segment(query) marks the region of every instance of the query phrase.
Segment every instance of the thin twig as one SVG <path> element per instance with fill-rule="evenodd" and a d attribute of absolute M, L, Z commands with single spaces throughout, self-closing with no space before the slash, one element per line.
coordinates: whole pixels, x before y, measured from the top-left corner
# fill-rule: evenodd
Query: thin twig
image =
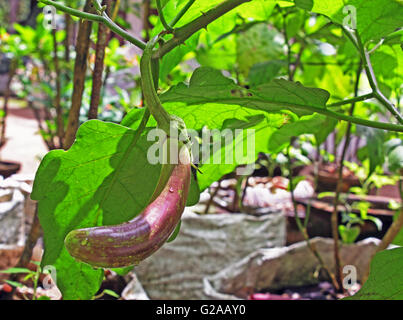
<path fill-rule="evenodd" d="M 393 104 L 384 96 L 379 87 L 377 81 L 370 59 L 369 53 L 364 47 L 359 34 L 357 31 L 353 34 L 343 26 L 341 26 L 342 29 L 346 36 L 347 36 L 357 49 L 359 53 L 370 85 L 373 92 L 374 97 L 387 108 L 392 115 L 397 119 L 400 124 L 403 124 L 403 117 Z"/>
<path fill-rule="evenodd" d="M 339 106 L 353 103 L 363 101 L 370 99 L 374 97 L 374 93 L 371 92 L 371 93 L 345 100 L 330 104 L 327 105 L 327 107 L 335 107 Z"/>
<path fill-rule="evenodd" d="M 102 15 L 85 12 L 64 6 L 65 5 L 49 0 L 38 0 L 38 1 L 48 5 L 52 5 L 57 9 L 61 11 L 80 18 L 94 22 L 103 23 L 111 29 L 112 31 L 139 48 L 143 50 L 145 47 L 145 43 L 138 39 L 116 24 L 104 13 Z"/>

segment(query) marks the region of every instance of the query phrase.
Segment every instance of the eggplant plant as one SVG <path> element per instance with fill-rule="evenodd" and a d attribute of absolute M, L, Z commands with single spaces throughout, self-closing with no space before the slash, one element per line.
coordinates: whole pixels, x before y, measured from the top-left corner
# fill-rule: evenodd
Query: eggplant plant
<path fill-rule="evenodd" d="M 57 284 L 65 299 L 89 299 L 97 292 L 103 279 L 103 268 L 126 266 L 139 263 L 164 244 L 177 225 L 185 205 L 197 204 L 199 193 L 226 174 L 233 172 L 240 166 L 254 163 L 260 152 L 274 155 L 287 150 L 296 137 L 307 134 L 315 137 L 318 145 L 323 145 L 328 135 L 337 127 L 346 154 L 350 138 L 361 127 L 379 130 L 391 137 L 399 137 L 403 131 L 403 118 L 399 110 L 402 78 L 401 19 L 403 8 L 400 2 L 387 0 L 354 0 L 336 4 L 332 1 L 194 0 L 152 1 L 158 16 L 151 16 L 147 42 L 137 38 L 111 19 L 107 9 L 99 0 L 87 1 L 86 10 L 69 7 L 63 2 L 40 0 L 42 4 L 55 7 L 58 11 L 86 21 L 102 25 L 143 52 L 140 63 L 141 83 L 144 107 L 130 109 L 119 124 L 98 120 L 88 120 L 69 133 L 75 140 L 68 150 L 53 150 L 45 156 L 37 172 L 31 197 L 38 202 L 38 214 L 44 233 L 45 250 L 42 265 L 53 265 L 57 271 Z M 225 155 L 225 145 L 213 151 L 207 161 L 198 163 L 197 179 L 193 176 L 190 181 L 190 167 L 186 166 L 186 173 L 177 174 L 177 167 L 150 163 L 146 153 L 154 144 L 146 138 L 155 127 L 169 135 L 173 123 L 185 137 L 190 130 L 200 132 L 205 128 L 221 130 L 254 129 L 255 153 L 223 163 L 214 162 L 214 156 Z M 147 215 L 156 208 L 162 212 L 156 221 L 162 224 L 145 223 Z M 247 144 L 248 136 L 242 134 L 229 145 L 233 149 L 240 143 Z M 70 109 L 67 128 L 76 128 L 79 124 Z M 338 257 L 337 211 L 334 225 L 335 257 Z M 336 272 L 335 283 L 341 289 L 341 272 Z M 336 270 L 340 271 L 341 262 L 336 259 Z M 386 252 L 376 259 L 388 259 Z M 344 155 L 338 159 L 343 169 Z M 166 201 L 158 201 L 165 196 L 170 198 Z M 393 255 L 403 254 L 394 250 Z"/>

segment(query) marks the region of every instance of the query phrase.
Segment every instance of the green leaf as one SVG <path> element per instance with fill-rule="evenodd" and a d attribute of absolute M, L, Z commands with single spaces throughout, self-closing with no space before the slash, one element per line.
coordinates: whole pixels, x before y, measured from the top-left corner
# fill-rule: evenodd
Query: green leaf
<path fill-rule="evenodd" d="M 128 266 L 130 267 L 120 268 L 114 268 L 110 269 L 113 271 L 117 274 L 121 276 L 123 276 L 127 274 L 131 271 L 133 270 L 133 266 Z"/>
<path fill-rule="evenodd" d="M 186 203 L 186 206 L 191 206 L 195 205 L 199 202 L 200 198 L 200 190 L 198 182 L 195 176 L 193 175 L 192 174 L 190 187 L 189 191 L 188 196 Z"/>
<path fill-rule="evenodd" d="M 360 291 L 353 296 L 343 299 L 346 300 L 403 300 L 403 248 L 394 248 L 396 249 L 385 250 L 376 254 L 371 262 L 370 273 L 367 281 L 365 282 Z"/>
<path fill-rule="evenodd" d="M 355 239 L 356 240 L 360 233 L 360 227 L 354 226 L 356 227 L 347 227 L 343 225 L 339 225 L 339 230 L 341 238 L 343 242 L 344 243 L 349 244 L 354 243 Z"/>
<path fill-rule="evenodd" d="M 186 45 L 181 45 L 164 55 L 160 64 L 160 77 L 161 81 L 165 80 L 169 73 L 171 71 L 180 63 L 185 55 L 190 52 L 196 49 L 200 33 L 196 33 L 186 41 Z"/>
<path fill-rule="evenodd" d="M 222 136 L 222 140 L 216 142 L 221 142 L 221 146 L 215 148 L 211 145 L 209 157 L 203 158 L 200 168 L 203 173 L 197 175 L 201 191 L 210 186 L 214 181 L 218 181 L 223 175 L 233 172 L 239 165 L 254 164 L 258 156 L 259 152 L 268 152 L 268 140 L 276 129 L 275 121 L 269 114 L 265 119 L 254 126 L 237 133 L 233 128 L 232 135 L 233 139 L 226 143 L 226 139 Z M 277 127 L 283 121 L 282 117 L 276 117 L 278 122 Z M 251 147 L 254 142 L 254 149 Z M 245 172 L 244 174 L 249 174 Z"/>
<path fill-rule="evenodd" d="M 283 60 L 272 60 L 266 62 L 258 63 L 252 66 L 249 73 L 248 79 L 251 86 L 256 86 L 265 83 L 270 82 L 278 75 L 280 71 L 286 64 Z"/>
<path fill-rule="evenodd" d="M 402 25 L 403 5 L 400 0 L 340 0 L 295 0 L 296 5 L 303 9 L 313 12 L 323 14 L 327 16 L 334 22 L 342 25 L 344 21 L 349 23 L 347 5 L 353 6 L 356 12 L 356 27 L 361 37 L 364 42 L 371 40 L 377 41 L 381 38 L 393 32 Z"/>
<path fill-rule="evenodd" d="M 283 126 L 275 132 L 274 132 L 269 141 L 269 150 L 274 153 L 280 152 L 282 150 L 289 144 L 292 137 L 297 137 L 304 134 L 313 134 L 324 135 L 325 132 L 327 132 L 327 136 L 333 127 L 329 125 L 328 118 L 322 115 L 314 114 L 315 115 L 303 116 L 298 120 L 294 122 L 288 123 Z M 321 136 L 320 139 L 324 139 Z"/>
<path fill-rule="evenodd" d="M 233 158 L 230 163 L 222 161 L 218 164 L 213 159 L 230 157 L 230 151 L 235 156 L 235 145 L 239 148 L 246 148 L 247 142 L 247 132 L 238 142 L 234 140 L 232 146 L 227 148 L 223 145 L 211 155 L 209 160 L 202 162 L 200 168 L 203 174 L 197 174 L 201 191 L 207 188 L 212 182 L 216 181 L 224 175 L 231 172 L 239 165 L 251 164 L 255 162 L 258 152 L 268 152 L 268 140 L 275 130 L 288 121 L 290 116 L 284 110 L 288 109 L 303 115 L 314 112 L 295 110 L 294 106 L 308 105 L 313 110 L 325 107 L 329 94 L 324 90 L 312 88 L 306 88 L 300 84 L 281 79 L 250 89 L 246 89 L 235 84 L 233 80 L 225 77 L 220 71 L 207 67 L 203 67 L 196 70 L 193 74 L 188 85 L 180 84 L 172 88 L 160 96 L 165 108 L 171 113 L 175 114 L 184 120 L 188 128 L 200 130 L 204 127 L 211 129 L 229 129 L 246 128 L 255 129 L 256 152 L 252 154 L 246 154 L 242 160 Z M 243 142 L 243 147 L 239 144 Z"/>
<path fill-rule="evenodd" d="M 167 243 L 174 241 L 178 235 L 180 231 L 181 225 L 181 219 L 178 224 L 172 234 L 167 241 Z"/>
<path fill-rule="evenodd" d="M 122 119 L 121 125 L 125 126 L 129 128 L 136 129 L 140 123 L 146 109 L 144 108 L 135 108 L 130 110 L 128 114 Z M 198 184 L 197 179 L 192 175 L 190 187 L 187 201 L 185 206 L 192 206 L 198 203 L 200 196 L 200 190 Z M 152 129 L 156 126 L 155 119 L 151 118 L 147 124 L 148 128 Z M 174 106 L 175 111 L 178 113 L 178 111 Z M 171 111 L 169 108 L 167 110 Z"/>
<path fill-rule="evenodd" d="M 115 298 L 119 299 L 120 297 L 118 294 L 111 290 L 107 289 L 106 288 L 103 292 L 103 293 L 111 296 Z"/>
<path fill-rule="evenodd" d="M 315 133 L 316 144 L 320 145 L 325 142 L 330 133 L 333 132 L 338 122 L 335 119 L 327 117 L 326 118 L 322 123 L 319 130 Z"/>
<path fill-rule="evenodd" d="M 136 131 L 116 124 L 93 120 L 85 123 L 78 129 L 76 141 L 68 151 L 56 150 L 49 152 L 43 160 L 37 172 L 31 198 L 38 201 L 38 214 L 44 233 L 45 250 L 41 265 L 54 265 L 58 275 L 58 286 L 62 293 L 64 299 L 90 299 L 97 291 L 103 278 L 103 271 L 94 269 L 89 265 L 78 262 L 71 257 L 64 246 L 64 239 L 68 232 L 78 228 L 117 224 L 130 220 L 146 207 L 155 189 L 160 173 L 161 165 L 152 165 L 148 163 L 146 150 L 152 143 L 146 141 L 146 133 L 138 137 Z"/>
<path fill-rule="evenodd" d="M 196 55 L 196 59 L 202 66 L 206 67 L 210 67 L 218 69 L 228 70 L 232 70 L 236 62 L 236 40 L 234 35 L 227 37 L 220 41 L 215 42 L 209 47 L 202 46 L 197 50 Z"/>
<path fill-rule="evenodd" d="M 288 81 L 283 79 L 277 79 L 269 83 L 261 85 L 251 89 L 246 89 L 235 84 L 233 80 L 225 77 L 220 71 L 207 67 L 203 67 L 195 70 L 190 80 L 189 85 L 181 84 L 177 85 L 161 95 L 161 100 L 163 103 L 172 102 L 180 102 L 192 105 L 208 103 L 238 105 L 245 107 L 268 112 L 278 112 L 286 109 L 290 110 L 299 115 L 304 115 L 311 114 L 317 109 L 324 109 L 329 98 L 329 93 L 321 89 L 304 87 L 301 83 Z M 308 107 L 313 110 L 310 112 L 300 107 Z"/>
<path fill-rule="evenodd" d="M 0 273 L 11 274 L 27 273 L 31 273 L 32 271 L 30 269 L 24 268 L 13 267 L 5 270 L 0 270 Z"/>

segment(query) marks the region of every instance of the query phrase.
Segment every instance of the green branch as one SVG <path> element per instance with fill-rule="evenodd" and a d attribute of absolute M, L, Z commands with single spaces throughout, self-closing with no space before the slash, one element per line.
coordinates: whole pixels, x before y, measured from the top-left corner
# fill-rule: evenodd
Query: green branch
<path fill-rule="evenodd" d="M 165 43 L 154 53 L 153 58 L 162 58 L 166 54 L 176 47 L 183 43 L 190 37 L 198 31 L 208 26 L 212 22 L 233 9 L 242 4 L 252 0 L 226 0 L 226 1 L 218 5 L 194 20 L 187 24 L 181 27 L 174 30 L 174 37 L 170 40 Z"/>
<path fill-rule="evenodd" d="M 364 95 L 349 99 L 348 99 L 334 103 L 327 105 L 327 107 L 334 107 L 358 102 L 363 101 L 370 99 L 374 97 L 374 93 L 370 93 Z"/>
<path fill-rule="evenodd" d="M 351 122 L 360 125 L 391 131 L 399 132 L 403 132 L 403 125 L 388 123 L 384 122 L 374 121 L 368 120 L 347 115 L 329 110 L 325 109 L 320 109 L 319 111 L 316 107 L 311 109 L 315 109 L 315 112 L 334 118 L 340 120 Z"/>
<path fill-rule="evenodd" d="M 173 31 L 173 29 L 167 22 L 163 13 L 161 2 L 161 0 L 156 0 L 156 4 L 158 12 L 158 13 L 160 20 L 166 31 L 171 32 Z"/>
<path fill-rule="evenodd" d="M 281 105 L 286 109 L 295 112 L 295 110 L 299 110 L 308 111 L 315 113 L 321 114 L 335 119 L 345 121 L 364 126 L 385 130 L 399 132 L 403 132 L 403 125 L 383 122 L 368 120 L 360 118 L 354 116 L 350 116 L 343 113 L 336 112 L 325 108 L 313 107 L 309 105 L 297 104 L 289 103 L 285 102 L 281 102 Z M 239 104 L 239 98 L 226 97 L 226 98 L 219 99 L 212 101 L 206 100 L 200 101 L 197 103 L 206 103 L 211 102 L 234 105 L 235 104 Z M 255 102 L 263 103 L 269 106 L 271 105 L 278 106 L 278 103 L 274 102 L 270 102 L 264 99 L 255 97 L 252 101 Z M 251 108 L 263 111 L 266 109 L 260 108 L 256 108 L 249 106 L 246 108 Z M 268 109 L 267 112 L 271 112 Z"/>
<path fill-rule="evenodd" d="M 397 119 L 400 124 L 403 124 L 403 117 L 400 113 L 398 109 L 385 97 L 379 88 L 373 68 L 370 59 L 368 51 L 364 47 L 359 34 L 356 30 L 355 36 L 348 30 L 343 26 L 339 25 L 342 29 L 346 36 L 347 36 L 357 49 L 359 53 L 370 85 L 373 92 L 373 96 L 388 109 L 391 114 Z"/>
<path fill-rule="evenodd" d="M 359 50 L 366 74 L 375 97 L 395 116 L 399 123 L 403 124 L 403 117 L 395 107 L 383 94 L 379 88 L 373 69 L 370 59 L 369 54 L 365 49 L 360 38 L 359 34 L 357 32 L 356 37 Z"/>
<path fill-rule="evenodd" d="M 174 27 L 179 20 L 180 20 L 193 4 L 194 4 L 195 0 L 189 0 L 186 4 L 174 18 L 170 23 L 169 25 L 172 27 Z"/>
<path fill-rule="evenodd" d="M 83 19 L 89 20 L 91 21 L 105 24 L 111 31 L 117 34 L 134 45 L 143 50 L 144 50 L 146 46 L 144 42 L 138 39 L 119 26 L 110 19 L 103 10 L 98 10 L 100 14 L 94 14 L 88 13 L 68 7 L 64 5 L 54 1 L 50 0 L 38 0 L 38 1 L 47 5 L 53 6 L 57 9 L 70 15 Z"/>

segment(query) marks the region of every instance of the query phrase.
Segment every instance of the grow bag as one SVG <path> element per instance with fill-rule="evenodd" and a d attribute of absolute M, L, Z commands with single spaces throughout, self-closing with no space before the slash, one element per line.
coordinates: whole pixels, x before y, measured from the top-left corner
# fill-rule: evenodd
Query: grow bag
<path fill-rule="evenodd" d="M 280 247 L 285 244 L 286 234 L 285 218 L 282 212 L 274 212 L 258 217 L 246 214 L 217 214 L 199 215 L 193 212 L 191 208 L 186 208 L 182 218 L 182 223 L 179 235 L 173 242 L 165 244 L 161 249 L 134 269 L 136 275 L 147 295 L 152 299 L 208 299 L 203 290 L 203 279 L 207 276 L 214 274 L 258 249 L 265 248 Z"/>
<path fill-rule="evenodd" d="M 251 291 L 257 292 L 263 290 L 268 291 L 316 284 L 323 280 L 330 280 L 323 274 L 315 275 L 319 269 L 319 263 L 307 246 L 304 240 L 287 247 L 268 249 L 260 249 L 241 260 L 229 266 L 215 275 L 206 277 L 204 281 L 204 293 L 211 299 L 245 299 Z M 360 242 L 348 245 L 342 245 L 340 251 L 343 266 L 349 265 L 355 267 L 357 281 L 361 281 L 381 240 L 374 238 L 368 238 Z M 333 240 L 326 238 L 315 238 L 310 241 L 317 249 L 326 264 L 334 273 Z"/>

